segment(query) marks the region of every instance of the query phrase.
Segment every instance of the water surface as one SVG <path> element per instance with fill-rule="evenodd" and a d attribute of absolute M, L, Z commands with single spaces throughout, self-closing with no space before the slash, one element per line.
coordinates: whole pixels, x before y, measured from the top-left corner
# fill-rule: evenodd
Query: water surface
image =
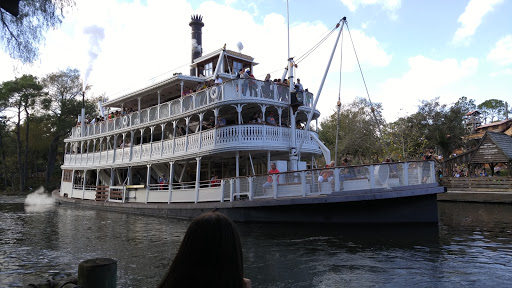
<path fill-rule="evenodd" d="M 508 287 L 512 281 L 512 205 L 498 204 L 439 203 L 440 225 L 375 226 L 361 225 L 238 224 L 244 249 L 245 275 L 253 281 L 253 287 L 494 287 Z M 10 196 L 0 197 L 0 287 L 23 287 L 31 283 L 41 283 L 50 277 L 76 274 L 79 261 L 97 257 L 109 257 L 118 260 L 118 287 L 155 287 L 167 268 L 177 250 L 190 221 L 120 213 L 66 206 L 24 206 L 25 198 Z"/>

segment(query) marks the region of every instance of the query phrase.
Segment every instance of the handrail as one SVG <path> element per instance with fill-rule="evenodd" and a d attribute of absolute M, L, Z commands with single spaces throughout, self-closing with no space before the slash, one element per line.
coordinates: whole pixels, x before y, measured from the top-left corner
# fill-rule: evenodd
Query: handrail
<path fill-rule="evenodd" d="M 277 83 L 250 78 L 252 79 L 233 79 L 219 85 L 216 85 L 158 105 L 148 107 L 136 112 L 132 112 L 113 119 L 106 119 L 101 122 L 86 124 L 85 137 L 92 136 L 124 129 L 133 126 L 149 123 L 176 116 L 182 113 L 194 111 L 215 103 L 245 98 L 261 98 L 282 103 L 284 102 L 288 104 L 288 94 L 286 89 L 281 91 L 281 86 L 287 88 Z M 303 106 L 311 108 L 313 96 L 312 92 L 305 92 L 305 97 L 303 97 Z M 80 132 L 82 127 L 78 126 L 72 128 L 70 139 L 82 138 Z M 168 113 L 157 113 L 157 110 L 167 106 Z M 179 111 L 173 111 L 172 107 L 180 107 Z M 206 97 L 206 102 L 204 99 L 200 100 L 201 97 Z"/>

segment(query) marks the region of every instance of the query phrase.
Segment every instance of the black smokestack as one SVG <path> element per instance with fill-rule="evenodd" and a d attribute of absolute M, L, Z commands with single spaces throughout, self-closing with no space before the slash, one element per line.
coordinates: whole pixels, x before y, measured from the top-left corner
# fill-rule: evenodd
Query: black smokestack
<path fill-rule="evenodd" d="M 192 62 L 196 59 L 202 56 L 202 26 L 203 28 L 204 24 L 202 21 L 202 16 L 198 15 L 192 15 L 191 17 L 191 21 L 188 25 L 192 27 Z M 193 76 L 197 76 L 195 68 L 191 68 L 190 71 L 190 75 Z M 199 71 L 200 74 L 203 71 Z"/>

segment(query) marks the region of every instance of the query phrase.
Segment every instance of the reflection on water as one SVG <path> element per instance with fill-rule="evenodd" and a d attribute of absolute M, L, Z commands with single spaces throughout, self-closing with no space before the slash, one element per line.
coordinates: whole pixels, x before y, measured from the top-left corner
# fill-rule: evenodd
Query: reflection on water
<path fill-rule="evenodd" d="M 459 287 L 489 287 L 508 286 L 512 280 L 512 230 L 512 206 L 492 204 L 439 203 L 440 225 L 409 225 L 405 226 L 361 225 L 239 224 L 244 250 L 246 276 L 252 280 L 254 287 Z M 44 211 L 28 210 L 22 197 L 1 197 L 0 202 L 0 287 L 23 287 L 30 283 L 41 283 L 51 276 L 76 274 L 78 263 L 83 260 L 96 257 L 109 257 L 118 260 L 118 287 L 155 287 L 162 276 L 179 246 L 189 221 L 84 209 L 67 206 L 56 206 Z"/>

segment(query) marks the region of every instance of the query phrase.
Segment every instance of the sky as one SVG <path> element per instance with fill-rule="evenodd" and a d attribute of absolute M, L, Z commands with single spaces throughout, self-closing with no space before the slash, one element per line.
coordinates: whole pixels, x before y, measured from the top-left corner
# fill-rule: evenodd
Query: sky
<path fill-rule="evenodd" d="M 32 65 L 24 65 L 0 51 L 0 83 L 28 73 L 41 77 L 70 67 L 79 69 L 87 84 L 93 86 L 88 96 L 106 95 L 110 100 L 180 72 L 188 75 L 191 56 L 191 31 L 189 25 L 191 15 L 201 14 L 205 25 L 202 31 L 203 55 L 223 47 L 237 52 L 237 42 L 243 43 L 242 53 L 252 56 L 258 64 L 252 73 L 261 80 L 270 72 L 273 78 L 280 78 L 287 63 L 288 55 L 297 59 L 313 47 L 346 15 L 348 25 L 343 30 L 317 104 L 323 118 L 333 114 L 339 97 L 342 103 L 350 103 L 358 96 L 383 105 L 383 114 L 387 122 L 391 122 L 416 112 L 422 100 L 431 100 L 438 97 L 441 103 L 451 105 L 463 96 L 474 100 L 477 105 L 488 99 L 497 99 L 512 103 L 512 0 L 441 0 L 419 1 L 384 0 L 289 0 L 287 17 L 287 2 L 283 0 L 230 0 L 208 1 L 186 0 L 76 0 L 76 6 L 66 12 L 64 21 L 58 29 L 49 31 L 40 50 L 40 58 Z M 298 65 L 296 74 L 305 88 L 317 95 L 338 35 L 338 29 L 328 39 Z M 359 69 L 355 54 L 359 60 L 364 80 Z M 288 48 L 288 20 L 290 28 Z"/>

